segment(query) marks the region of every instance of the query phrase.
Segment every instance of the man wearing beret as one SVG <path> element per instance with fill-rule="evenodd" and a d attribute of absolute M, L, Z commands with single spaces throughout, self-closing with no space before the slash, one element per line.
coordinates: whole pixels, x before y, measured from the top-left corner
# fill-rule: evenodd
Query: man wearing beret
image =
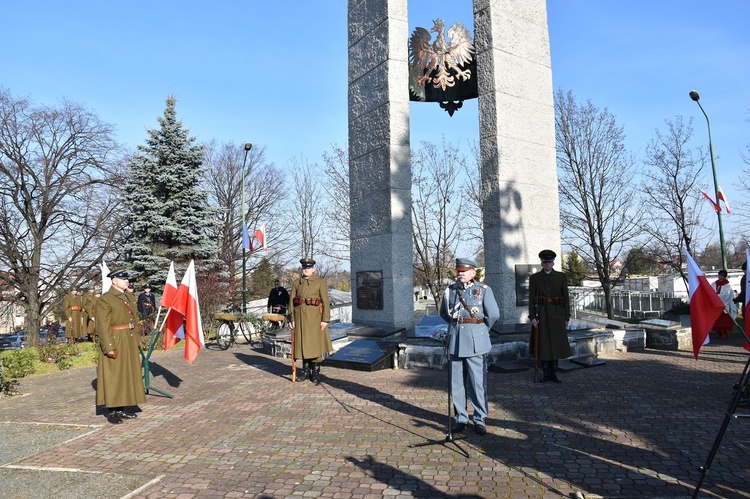
<path fill-rule="evenodd" d="M 107 418 L 111 424 L 120 424 L 125 419 L 133 419 L 137 415 L 125 409 L 145 402 L 145 392 L 138 348 L 139 341 L 137 326 L 138 322 L 136 297 L 128 291 L 129 275 L 127 271 L 119 269 L 108 274 L 112 281 L 109 291 L 101 295 L 96 304 L 96 329 L 100 348 L 97 372 L 97 390 L 96 401 L 97 405 L 103 405 L 108 409 Z"/>
<path fill-rule="evenodd" d="M 566 275 L 553 269 L 556 253 L 551 250 L 544 250 L 539 253 L 542 270 L 531 275 L 529 279 L 529 318 L 532 324 L 532 333 L 530 341 L 530 351 L 537 353 L 537 360 L 542 362 L 544 375 L 541 381 L 562 382 L 557 374 L 558 366 L 558 359 L 570 357 L 571 351 L 567 334 L 567 326 L 570 319 L 570 310 L 568 288 Z M 538 347 L 536 340 L 538 335 Z"/>
<path fill-rule="evenodd" d="M 473 421 L 476 433 L 484 436 L 487 432 L 485 423 L 488 413 L 487 374 L 487 354 L 491 349 L 489 330 L 499 317 L 500 313 L 492 289 L 482 283 L 475 281 L 476 263 L 472 260 L 465 258 L 457 258 L 456 263 L 457 281 L 449 286 L 443 293 L 439 314 L 449 325 L 449 371 L 455 416 L 455 424 L 452 428 L 452 432 L 457 433 L 463 431 L 468 423 L 467 396 L 464 380 L 468 378 L 470 395 L 473 408 Z"/>
<path fill-rule="evenodd" d="M 320 364 L 323 360 L 324 355 L 333 351 L 332 344 L 327 326 L 330 319 L 330 307 L 326 283 L 314 275 L 316 261 L 309 258 L 304 258 L 300 260 L 302 276 L 293 282 L 289 303 L 290 327 L 295 332 L 293 360 L 302 359 L 303 363 L 303 373 L 297 377 L 298 382 L 307 379 L 317 384 L 320 379 Z"/>

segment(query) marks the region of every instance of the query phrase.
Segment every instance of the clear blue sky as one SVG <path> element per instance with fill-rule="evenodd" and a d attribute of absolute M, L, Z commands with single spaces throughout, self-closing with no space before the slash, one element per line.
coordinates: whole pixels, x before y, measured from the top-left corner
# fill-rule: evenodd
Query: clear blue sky
<path fill-rule="evenodd" d="M 283 169 L 290 156 L 302 156 L 315 163 L 332 144 L 347 145 L 347 2 L 343 0 L 308 1 L 230 0 L 214 2 L 187 0 L 134 0 L 127 2 L 27 0 L 5 2 L 0 40 L 0 84 L 17 96 L 28 96 L 38 102 L 52 104 L 63 97 L 85 104 L 106 121 L 115 125 L 119 141 L 131 147 L 144 142 L 147 129 L 156 127 L 168 94 L 177 96 L 177 115 L 200 141 L 251 143 L 265 147 L 267 158 Z M 695 0 L 634 0 L 626 3 L 597 0 L 548 0 L 548 9 L 554 86 L 611 111 L 626 131 L 631 152 L 642 157 L 646 145 L 667 117 L 694 117 L 696 145 L 707 145 L 705 119 L 687 92 L 697 89 L 711 122 L 720 182 L 732 202 L 738 200 L 736 185 L 750 139 L 750 1 L 728 0 L 711 4 Z M 469 102 L 452 118 L 434 105 L 412 103 L 412 143 L 449 137 L 453 143 L 477 140 L 477 114 L 475 101 Z M 471 0 L 410 0 L 410 30 L 417 26 L 430 27 L 435 17 L 472 26 Z"/>

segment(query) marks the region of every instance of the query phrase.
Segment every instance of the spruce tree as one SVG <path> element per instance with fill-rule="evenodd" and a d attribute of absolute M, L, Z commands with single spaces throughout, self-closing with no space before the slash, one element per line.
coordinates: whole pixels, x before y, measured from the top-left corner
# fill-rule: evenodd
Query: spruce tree
<path fill-rule="evenodd" d="M 196 138 L 188 136 L 188 130 L 177 120 L 175 108 L 176 98 L 168 96 L 163 116 L 158 118 L 159 128 L 149 130 L 145 145 L 138 145 L 138 151 L 128 162 L 129 176 L 123 191 L 124 204 L 128 209 L 127 219 L 132 233 L 123 247 L 123 262 L 133 273 L 136 287 L 152 281 L 156 285 L 165 281 L 171 260 L 177 268 L 184 269 L 192 258 L 198 267 L 216 268 L 216 245 L 207 235 L 207 229 L 216 223 L 215 212 L 208 206 L 206 193 L 201 189 L 204 146 L 196 144 Z"/>

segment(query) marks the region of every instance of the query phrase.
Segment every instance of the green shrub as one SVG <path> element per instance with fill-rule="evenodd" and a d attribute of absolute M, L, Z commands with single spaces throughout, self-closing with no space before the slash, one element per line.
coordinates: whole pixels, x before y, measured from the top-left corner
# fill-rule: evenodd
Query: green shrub
<path fill-rule="evenodd" d="M 37 359 L 37 355 L 34 349 L 24 349 L 20 350 L 15 350 L 4 356 L 4 378 L 10 380 L 22 378 L 35 372 L 35 368 L 34 363 Z"/>

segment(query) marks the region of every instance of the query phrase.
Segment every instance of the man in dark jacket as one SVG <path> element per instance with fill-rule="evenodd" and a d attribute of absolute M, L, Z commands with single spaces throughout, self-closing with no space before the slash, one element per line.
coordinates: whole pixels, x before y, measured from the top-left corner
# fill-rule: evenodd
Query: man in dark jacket
<path fill-rule="evenodd" d="M 558 366 L 558 359 L 570 358 L 571 352 L 566 329 L 570 319 L 570 310 L 568 288 L 566 275 L 553 269 L 556 253 L 551 250 L 544 250 L 539 253 L 542 270 L 530 276 L 529 281 L 529 318 L 532 324 L 532 333 L 530 341 L 530 350 L 537 355 L 537 360 L 542 362 L 544 374 L 542 382 L 551 381 L 557 383 L 562 382 L 557 374 Z"/>

